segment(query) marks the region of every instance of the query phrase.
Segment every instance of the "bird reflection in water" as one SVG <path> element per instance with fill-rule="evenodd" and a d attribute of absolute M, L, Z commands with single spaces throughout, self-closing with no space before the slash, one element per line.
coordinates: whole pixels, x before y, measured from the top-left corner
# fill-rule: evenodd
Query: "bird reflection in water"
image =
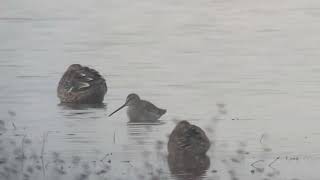
<path fill-rule="evenodd" d="M 148 144 L 151 146 L 155 145 L 154 144 L 154 139 L 156 135 L 160 130 L 161 128 L 159 127 L 165 124 L 165 122 L 163 121 L 157 121 L 153 122 L 140 122 L 138 123 L 134 122 L 129 122 L 127 123 L 128 137 L 130 142 L 137 145 L 144 145 Z M 141 147 L 139 148 L 143 148 L 145 147 Z"/>
<path fill-rule="evenodd" d="M 106 115 L 105 113 L 107 109 L 107 105 L 103 103 L 97 104 L 75 104 L 65 103 L 61 103 L 58 105 L 61 111 L 60 113 L 64 116 L 69 119 L 82 119 L 95 118 L 93 119 L 99 118 L 103 116 L 103 114 Z"/>
<path fill-rule="evenodd" d="M 61 103 L 57 105 L 63 108 L 63 109 L 70 110 L 80 110 L 97 109 L 106 109 L 107 105 L 103 103 L 93 104 L 79 104 L 65 103 Z"/>
<path fill-rule="evenodd" d="M 168 157 L 168 163 L 170 171 L 174 177 L 180 180 L 198 180 L 203 179 L 206 175 L 206 173 L 210 166 L 210 160 L 208 156 L 206 155 L 195 155 L 180 153 L 176 153 L 174 154 L 169 154 Z"/>

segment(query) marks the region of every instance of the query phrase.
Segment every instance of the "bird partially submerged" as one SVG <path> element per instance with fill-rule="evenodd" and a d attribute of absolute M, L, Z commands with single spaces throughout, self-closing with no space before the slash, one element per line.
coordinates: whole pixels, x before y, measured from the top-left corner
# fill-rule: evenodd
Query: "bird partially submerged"
<path fill-rule="evenodd" d="M 95 104 L 102 103 L 105 95 L 107 91 L 107 86 L 104 78 L 95 70 L 79 64 L 73 64 L 69 66 L 69 67 L 62 77 L 60 81 L 57 89 L 57 93 L 59 98 L 62 103 L 85 104 Z"/>
<path fill-rule="evenodd" d="M 131 122 L 146 122 L 155 121 L 159 119 L 162 115 L 166 113 L 166 110 L 164 109 L 159 108 L 150 102 L 140 99 L 140 97 L 136 94 L 132 93 L 127 96 L 126 101 L 124 104 L 108 116 L 111 116 L 118 111 L 128 105 L 127 114 Z"/>
<path fill-rule="evenodd" d="M 210 142 L 208 138 L 203 130 L 197 126 L 191 124 L 187 121 L 180 121 L 176 126 L 170 135 L 168 143 L 168 150 L 169 154 L 181 154 L 181 153 L 185 154 L 198 155 L 205 155 L 208 150 L 210 147 Z"/>

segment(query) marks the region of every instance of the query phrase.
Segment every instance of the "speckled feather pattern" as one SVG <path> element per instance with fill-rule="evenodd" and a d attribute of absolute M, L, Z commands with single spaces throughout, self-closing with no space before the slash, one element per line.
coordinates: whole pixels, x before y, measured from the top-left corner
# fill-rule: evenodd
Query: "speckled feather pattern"
<path fill-rule="evenodd" d="M 130 121 L 154 121 L 159 120 L 160 117 L 166 113 L 166 110 L 164 109 L 159 108 L 150 102 L 144 100 L 140 100 L 139 102 L 134 105 L 128 107 L 127 112 L 128 118 L 129 116 Z"/>
<path fill-rule="evenodd" d="M 170 135 L 168 145 L 168 152 L 172 154 L 180 153 L 195 154 L 205 154 L 208 150 L 210 147 L 210 142 L 208 138 L 203 130 L 197 126 L 193 125 L 186 121 L 182 121 L 180 122 L 179 122 Z"/>
<path fill-rule="evenodd" d="M 82 104 L 89 103 L 87 104 L 96 103 L 102 103 L 102 102 L 107 91 L 107 86 L 105 80 L 96 70 L 83 66 L 75 64 L 69 67 L 62 77 L 59 83 L 57 91 L 60 99 L 62 103 L 71 103 Z"/>

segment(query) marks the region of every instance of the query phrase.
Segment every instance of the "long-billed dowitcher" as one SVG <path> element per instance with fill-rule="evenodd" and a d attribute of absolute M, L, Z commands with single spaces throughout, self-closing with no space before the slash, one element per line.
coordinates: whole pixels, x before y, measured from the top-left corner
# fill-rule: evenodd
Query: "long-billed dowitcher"
<path fill-rule="evenodd" d="M 93 104 L 102 103 L 102 102 L 107 91 L 107 86 L 105 80 L 96 70 L 83 66 L 79 64 L 73 64 L 69 66 L 69 67 L 62 77 L 60 81 L 57 89 L 57 93 L 59 98 L 62 103 L 86 104 Z"/>
<path fill-rule="evenodd" d="M 159 119 L 162 115 L 166 113 L 166 110 L 157 107 L 150 102 L 140 99 L 140 97 L 136 94 L 132 93 L 127 96 L 126 101 L 124 104 L 108 116 L 111 116 L 118 111 L 128 105 L 127 114 L 131 122 L 146 122 L 155 121 Z"/>
<path fill-rule="evenodd" d="M 203 130 L 197 126 L 191 124 L 187 121 L 180 121 L 176 126 L 170 135 L 168 143 L 168 150 L 169 154 L 177 154 L 182 153 L 198 155 L 202 155 L 206 153 L 210 147 L 210 142 L 208 138 Z"/>

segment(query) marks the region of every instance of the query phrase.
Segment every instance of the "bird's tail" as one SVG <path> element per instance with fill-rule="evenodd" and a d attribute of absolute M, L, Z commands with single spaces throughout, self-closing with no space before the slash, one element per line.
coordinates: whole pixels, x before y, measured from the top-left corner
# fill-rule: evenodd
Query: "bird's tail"
<path fill-rule="evenodd" d="M 160 114 L 162 115 L 166 113 L 168 111 L 165 109 L 160 109 Z"/>

